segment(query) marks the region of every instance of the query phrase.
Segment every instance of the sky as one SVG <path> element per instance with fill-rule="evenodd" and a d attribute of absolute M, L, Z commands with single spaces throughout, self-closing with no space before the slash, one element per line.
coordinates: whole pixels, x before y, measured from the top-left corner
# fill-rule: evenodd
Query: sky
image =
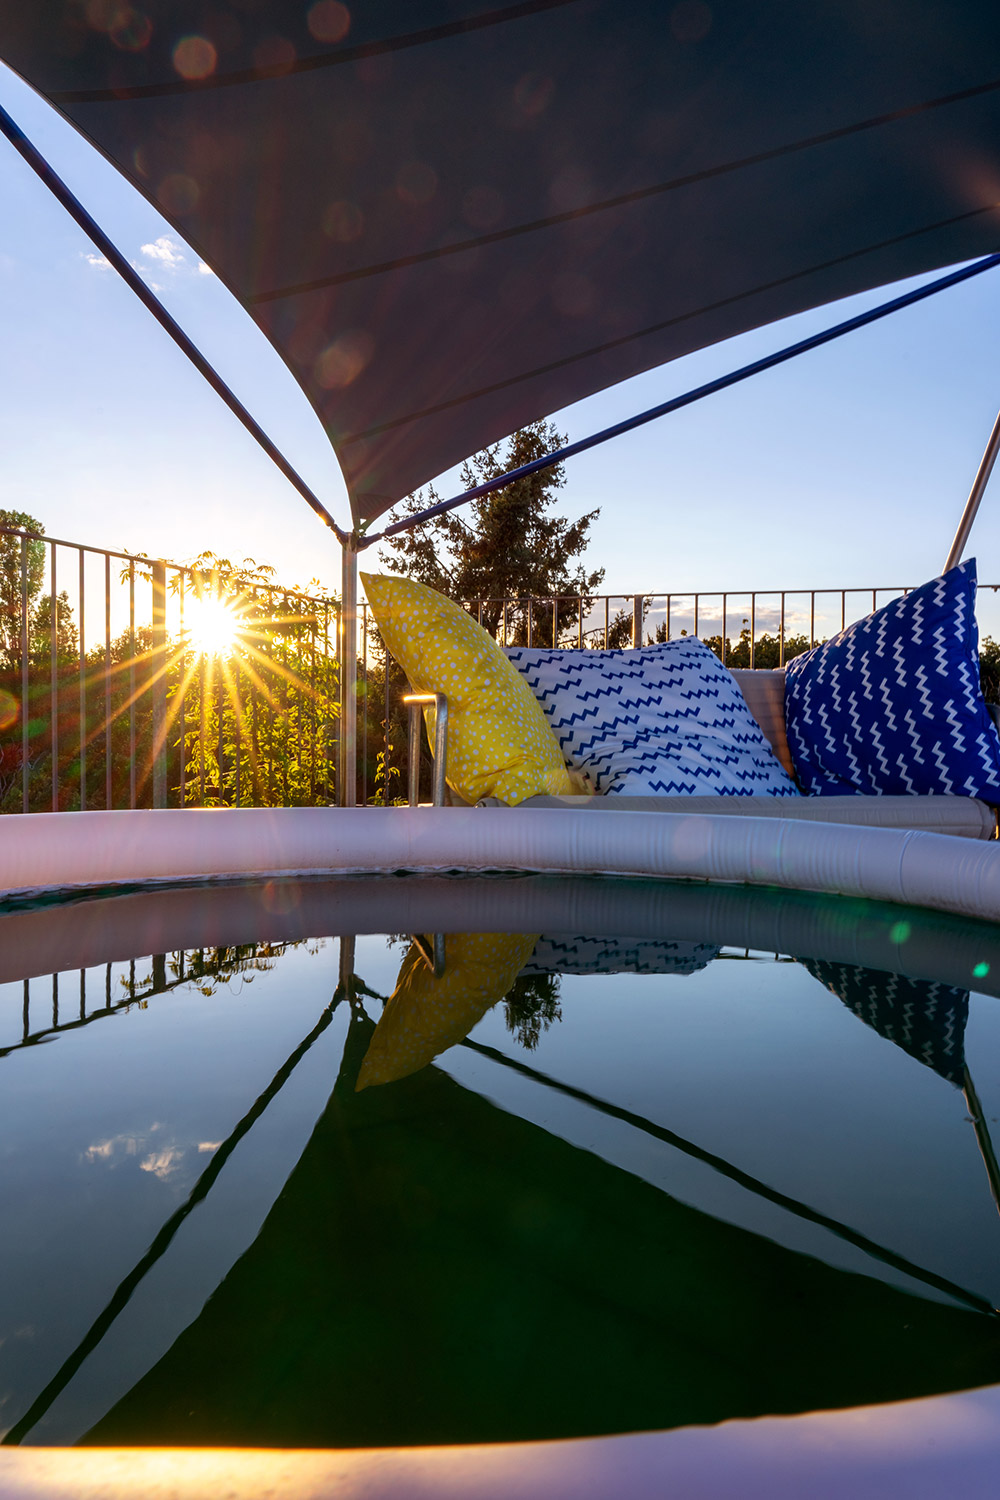
<path fill-rule="evenodd" d="M 997 357 L 1000 269 L 568 462 L 559 506 L 568 516 L 599 508 L 586 561 L 605 570 L 605 589 L 617 593 L 895 587 L 920 583 L 940 572 L 1000 403 L 1000 364 Z M 36 515 L 51 536 L 186 561 L 203 551 L 271 564 L 285 584 L 339 589 L 340 548 L 294 491 L 4 139 L 0 139 L 0 506 Z M 304 394 L 248 316 L 175 231 L 84 141 L 10 73 L 0 66 L 0 100 L 118 245 L 341 523 L 350 524 L 346 493 L 333 450 Z M 822 328 L 901 289 L 894 287 L 807 313 L 686 357 L 553 414 L 559 430 L 574 440 Z M 987 495 L 970 544 L 983 582 L 1000 582 L 1000 482 Z M 455 472 L 434 481 L 442 496 L 460 489 Z"/>

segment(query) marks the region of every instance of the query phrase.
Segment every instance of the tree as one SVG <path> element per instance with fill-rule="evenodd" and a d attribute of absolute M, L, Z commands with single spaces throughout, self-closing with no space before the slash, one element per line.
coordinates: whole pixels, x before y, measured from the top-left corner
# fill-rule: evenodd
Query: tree
<path fill-rule="evenodd" d="M 559 489 L 564 485 L 563 465 L 556 465 L 515 481 L 471 504 L 469 508 L 442 515 L 388 541 L 393 555 L 386 559 L 386 567 L 435 588 L 454 600 L 485 600 L 481 623 L 495 635 L 502 621 L 504 600 L 526 601 L 507 612 L 507 639 L 516 643 L 527 639 L 528 599 L 548 602 L 561 596 L 589 595 L 603 582 L 604 569 L 587 570 L 579 560 L 588 543 L 590 526 L 599 513 L 596 509 L 572 521 L 551 512 Z M 469 459 L 461 470 L 461 484 L 470 489 L 542 456 L 565 443 L 566 439 L 550 422 L 537 421 Z M 398 522 L 439 501 L 432 485 L 427 492 L 410 496 L 391 515 Z M 576 604 L 568 599 L 564 610 L 560 607 L 558 625 L 576 616 Z"/>
<path fill-rule="evenodd" d="M 45 527 L 38 520 L 27 513 L 14 510 L 0 509 L 0 664 L 15 672 L 20 670 L 21 660 L 22 594 L 22 537 L 9 534 L 9 529 L 44 534 Z M 45 568 L 45 543 L 39 540 L 28 540 L 26 546 L 27 598 L 29 610 L 41 587 Z"/>

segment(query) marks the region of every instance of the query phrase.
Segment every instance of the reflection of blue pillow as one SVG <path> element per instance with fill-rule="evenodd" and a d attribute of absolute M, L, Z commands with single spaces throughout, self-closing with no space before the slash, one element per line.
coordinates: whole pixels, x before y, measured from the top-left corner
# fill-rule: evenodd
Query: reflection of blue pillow
<path fill-rule="evenodd" d="M 622 973 L 687 975 L 702 969 L 719 954 L 718 946 L 703 943 L 615 938 L 599 938 L 557 934 L 540 936 L 528 961 L 520 972 L 527 974 L 551 973 L 570 974 L 609 974 Z"/>
<path fill-rule="evenodd" d="M 808 795 L 831 795 L 855 793 L 872 795 L 955 794 L 1000 801 L 1000 743 L 980 691 L 976 619 L 976 564 L 973 558 L 854 624 L 824 644 L 787 663 L 785 709 L 787 733 L 798 779 Z"/>
<path fill-rule="evenodd" d="M 761 732 L 733 676 L 699 639 L 687 637 L 648 647 L 617 651 L 516 648 L 506 650 L 511 662 L 523 674 L 542 707 L 569 767 L 585 773 L 598 792 L 605 795 L 712 794 L 794 796 L 798 791 Z"/>

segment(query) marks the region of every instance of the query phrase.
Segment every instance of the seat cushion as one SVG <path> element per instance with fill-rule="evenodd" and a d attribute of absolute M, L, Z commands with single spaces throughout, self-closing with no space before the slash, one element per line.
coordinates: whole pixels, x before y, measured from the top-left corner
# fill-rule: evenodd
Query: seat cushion
<path fill-rule="evenodd" d="M 507 653 L 538 698 L 569 766 L 585 774 L 598 793 L 609 796 L 693 794 L 796 796 L 798 790 L 773 753 L 734 678 L 704 644 L 692 636 L 642 648 L 616 651 L 510 648 Z"/>
<path fill-rule="evenodd" d="M 402 668 L 416 693 L 445 693 L 449 709 L 446 771 L 448 783 L 466 803 L 493 796 L 508 804 L 516 804 L 532 794 L 572 792 L 573 787 L 557 742 L 532 692 L 492 638 L 464 609 L 426 586 L 404 578 L 361 573 L 366 595 L 387 648 Z M 434 708 L 424 711 L 431 743 L 434 738 Z"/>
<path fill-rule="evenodd" d="M 954 794 L 1000 802 L 1000 740 L 980 691 L 976 618 L 976 563 L 971 559 L 892 602 L 786 666 L 785 708 L 788 737 L 799 782 L 808 795 L 856 795 Z"/>
<path fill-rule="evenodd" d="M 794 775 L 794 766 L 786 732 L 784 708 L 785 686 L 785 669 L 736 669 L 731 670 L 757 723 L 781 764 L 790 775 Z"/>

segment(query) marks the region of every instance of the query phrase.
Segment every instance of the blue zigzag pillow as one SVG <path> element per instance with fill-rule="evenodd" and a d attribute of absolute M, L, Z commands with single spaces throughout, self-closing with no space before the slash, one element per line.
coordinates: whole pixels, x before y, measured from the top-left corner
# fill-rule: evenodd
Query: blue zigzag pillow
<path fill-rule="evenodd" d="M 980 690 L 976 618 L 976 563 L 972 558 L 853 625 L 824 644 L 789 662 L 786 671 L 786 729 L 798 779 L 806 792 L 813 795 L 960 794 L 1000 802 L 1000 743 Z"/>
<path fill-rule="evenodd" d="M 778 761 L 749 710 L 735 679 L 699 639 L 689 637 L 643 648 L 615 651 L 512 648 L 506 652 L 511 661 L 524 675 L 543 708 L 569 766 L 586 774 L 599 793 L 610 795 L 729 794 L 798 795 L 796 787 Z"/>

